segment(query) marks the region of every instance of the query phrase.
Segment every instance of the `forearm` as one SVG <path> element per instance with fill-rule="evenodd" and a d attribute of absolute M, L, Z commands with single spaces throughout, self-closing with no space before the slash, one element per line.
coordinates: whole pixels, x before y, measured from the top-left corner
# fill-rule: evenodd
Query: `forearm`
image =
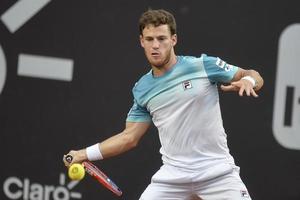
<path fill-rule="evenodd" d="M 65 159 L 66 155 L 64 155 L 64 160 L 66 167 L 73 163 L 80 163 L 86 160 L 94 161 L 119 155 L 131 149 L 137 145 L 140 139 L 145 133 L 151 124 L 147 122 L 143 123 L 127 122 L 126 127 L 122 132 L 111 137 L 107 139 L 100 143 L 96 143 L 96 144 L 80 150 L 76 151 L 72 150 L 68 154 L 74 157 L 72 163 L 68 163 Z"/>
<path fill-rule="evenodd" d="M 126 124 L 126 128 L 120 133 L 109 138 L 105 140 L 99 144 L 99 148 L 104 159 L 105 158 L 116 156 L 125 152 L 133 148 L 137 145 L 141 138 L 146 132 L 150 125 L 150 123 L 149 122 L 139 123 L 131 122 L 127 122 Z"/>
<path fill-rule="evenodd" d="M 125 152 L 133 148 L 137 145 L 137 141 L 136 141 L 129 135 L 123 132 L 120 133 L 109 138 L 100 143 L 99 147 L 102 154 L 103 158 L 107 158 L 111 157 L 116 156 Z"/>
<path fill-rule="evenodd" d="M 125 152 L 131 149 L 136 146 L 137 142 L 133 142 L 135 141 L 129 137 L 129 136 L 122 132 L 122 133 L 117 134 L 107 139 L 100 143 L 98 143 L 96 144 L 99 149 L 99 151 L 101 154 L 101 159 L 107 158 L 111 157 L 116 156 Z M 79 150 L 77 153 L 78 159 L 83 161 L 84 160 L 89 160 L 87 153 L 87 148 L 86 148 Z"/>

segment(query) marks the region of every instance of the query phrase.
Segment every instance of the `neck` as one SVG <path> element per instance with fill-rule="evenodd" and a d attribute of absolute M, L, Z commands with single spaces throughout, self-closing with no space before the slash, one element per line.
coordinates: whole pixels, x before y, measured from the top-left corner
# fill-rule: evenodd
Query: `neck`
<path fill-rule="evenodd" d="M 175 65 L 177 61 L 177 57 L 176 57 L 175 53 L 172 53 L 169 59 L 166 63 L 161 66 L 156 66 L 152 65 L 153 76 L 157 77 L 160 76 L 164 75 L 167 71 L 168 71 Z"/>

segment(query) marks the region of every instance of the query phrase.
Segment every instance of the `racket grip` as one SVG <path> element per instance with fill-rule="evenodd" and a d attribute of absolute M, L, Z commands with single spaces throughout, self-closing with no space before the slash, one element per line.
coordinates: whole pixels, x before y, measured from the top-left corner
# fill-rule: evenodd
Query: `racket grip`
<path fill-rule="evenodd" d="M 73 159 L 73 156 L 72 156 L 68 154 L 67 156 L 66 154 L 65 160 L 69 163 L 71 163 Z"/>

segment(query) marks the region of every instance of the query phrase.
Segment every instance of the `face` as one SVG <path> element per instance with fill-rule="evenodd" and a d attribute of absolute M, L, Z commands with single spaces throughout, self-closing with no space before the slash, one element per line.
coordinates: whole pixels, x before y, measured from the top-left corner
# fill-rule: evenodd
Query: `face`
<path fill-rule="evenodd" d="M 177 42 L 177 38 L 176 34 L 172 35 L 169 29 L 168 25 L 162 25 L 155 27 L 153 25 L 149 25 L 144 28 L 143 33 L 140 37 L 141 46 L 144 48 L 145 54 L 150 64 L 155 67 L 160 68 L 161 68 L 167 65 L 174 56 L 175 58 L 174 47 Z"/>

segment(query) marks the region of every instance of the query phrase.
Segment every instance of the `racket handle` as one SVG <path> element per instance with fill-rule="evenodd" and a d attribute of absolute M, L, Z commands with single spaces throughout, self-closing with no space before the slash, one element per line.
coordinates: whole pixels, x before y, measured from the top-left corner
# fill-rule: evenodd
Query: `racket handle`
<path fill-rule="evenodd" d="M 73 159 L 73 156 L 72 156 L 68 154 L 67 156 L 66 154 L 65 160 L 69 163 L 71 163 Z"/>

